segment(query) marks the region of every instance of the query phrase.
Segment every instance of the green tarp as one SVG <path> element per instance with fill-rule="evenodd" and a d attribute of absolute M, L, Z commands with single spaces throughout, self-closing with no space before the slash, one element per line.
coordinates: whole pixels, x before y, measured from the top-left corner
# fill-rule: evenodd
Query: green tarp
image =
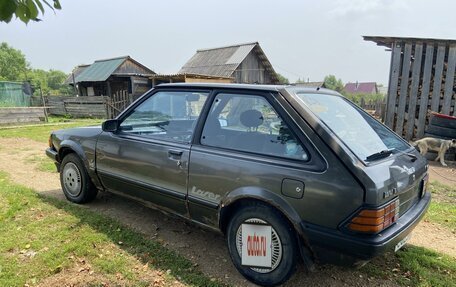
<path fill-rule="evenodd" d="M 26 107 L 30 106 L 30 99 L 31 95 L 27 93 L 29 89 L 26 88 L 22 82 L 14 82 L 0 81 L 0 107 Z"/>

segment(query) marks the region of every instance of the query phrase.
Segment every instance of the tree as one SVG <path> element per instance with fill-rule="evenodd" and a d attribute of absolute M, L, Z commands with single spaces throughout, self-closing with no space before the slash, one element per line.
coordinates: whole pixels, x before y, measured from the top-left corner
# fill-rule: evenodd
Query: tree
<path fill-rule="evenodd" d="M 43 4 L 47 5 L 53 12 L 55 8 L 60 11 L 61 7 L 59 0 L 53 0 L 53 6 L 49 4 L 48 0 L 0 0 L 0 21 L 4 22 L 9 23 L 14 15 L 18 18 L 23 22 L 27 24 L 30 20 L 35 21 L 42 21 L 37 17 L 41 14 L 44 15 L 45 11 Z"/>
<path fill-rule="evenodd" d="M 19 50 L 14 49 L 14 48 L 9 46 L 7 43 L 3 42 L 0 46 L 0 80 L 16 81 L 24 79 L 26 77 L 26 73 L 29 68 L 29 64 L 27 62 L 24 54 Z"/>
<path fill-rule="evenodd" d="M 52 70 L 47 71 L 40 69 L 33 69 L 28 72 L 28 79 L 34 87 L 41 88 L 42 93 L 45 95 L 68 95 L 73 93 L 73 89 L 68 85 L 64 83 L 68 75 L 61 71 L 56 70 Z M 39 93 L 38 88 L 35 93 Z"/>
<path fill-rule="evenodd" d="M 289 80 L 285 77 L 282 75 L 278 73 L 276 73 L 279 80 L 279 83 L 282 84 L 289 84 Z"/>
<path fill-rule="evenodd" d="M 39 88 L 41 88 L 41 90 L 44 95 L 48 95 L 50 94 L 50 90 L 48 84 L 47 73 L 45 70 L 39 69 L 33 69 L 29 71 L 27 79 L 35 89 L 35 95 L 39 95 Z"/>
<path fill-rule="evenodd" d="M 338 92 L 343 92 L 344 88 L 344 86 L 341 80 L 342 79 L 338 79 L 333 75 L 329 75 L 324 78 L 324 83 L 326 88 L 337 91 Z"/>
<path fill-rule="evenodd" d="M 42 89 L 43 94 L 48 95 L 63 95 L 72 94 L 73 91 L 69 85 L 65 85 L 65 81 L 68 76 L 67 74 L 61 71 L 53 70 L 46 71 L 41 69 L 31 69 L 29 64 L 26 60 L 25 55 L 19 50 L 13 48 L 6 43 L 0 43 L 0 80 L 13 81 L 29 81 L 36 88 L 36 92 L 38 92 L 38 87 Z"/>
<path fill-rule="evenodd" d="M 52 69 L 47 72 L 47 83 L 52 95 L 63 95 L 72 94 L 73 92 L 73 88 L 69 85 L 64 83 L 68 76 L 68 74 L 58 70 L 52 70 Z"/>

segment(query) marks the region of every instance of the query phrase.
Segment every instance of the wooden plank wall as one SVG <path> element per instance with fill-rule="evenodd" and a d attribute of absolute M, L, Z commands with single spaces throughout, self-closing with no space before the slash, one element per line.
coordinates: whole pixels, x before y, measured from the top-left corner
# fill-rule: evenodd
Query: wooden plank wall
<path fill-rule="evenodd" d="M 429 120 L 430 112 L 432 111 L 449 115 L 456 115 L 455 101 L 456 93 L 455 77 L 456 73 L 456 44 L 429 42 L 401 42 L 397 41 L 392 46 L 389 89 L 387 99 L 385 117 L 385 124 L 407 140 L 415 139 L 423 137 Z"/>
<path fill-rule="evenodd" d="M 237 83 L 260 84 L 272 84 L 271 77 L 265 66 L 264 66 L 254 50 L 252 50 L 237 68 L 234 72 L 235 82 Z"/>
<path fill-rule="evenodd" d="M 396 43 L 392 49 L 392 55 L 390 71 L 390 78 L 388 90 L 387 105 L 386 109 L 385 124 L 394 130 L 394 120 L 396 108 L 396 103 L 398 87 L 400 70 L 400 66 L 402 59 L 402 51 L 401 53 L 402 46 Z"/>
<path fill-rule="evenodd" d="M 93 96 L 89 97 L 73 97 L 63 100 L 64 107 L 68 115 L 72 117 L 79 118 L 87 117 L 96 118 L 106 118 L 107 114 L 106 102 L 108 97 L 100 96 Z"/>
<path fill-rule="evenodd" d="M 363 99 L 361 99 L 359 106 L 378 119 L 384 119 L 386 103 L 385 103 L 384 99 L 366 101 Z"/>
<path fill-rule="evenodd" d="M 44 109 L 40 107 L 6 107 L 4 108 L 0 108 L 0 125 L 7 125 L 23 123 L 32 123 L 44 121 L 45 118 Z"/>
<path fill-rule="evenodd" d="M 67 116 L 78 118 L 90 117 L 97 118 L 107 118 L 107 105 L 108 97 L 100 96 L 92 96 L 90 97 L 86 96 L 82 97 L 60 96 L 44 96 L 47 110 L 49 115 Z M 33 105 L 42 107 L 42 101 L 38 98 L 31 101 Z"/>

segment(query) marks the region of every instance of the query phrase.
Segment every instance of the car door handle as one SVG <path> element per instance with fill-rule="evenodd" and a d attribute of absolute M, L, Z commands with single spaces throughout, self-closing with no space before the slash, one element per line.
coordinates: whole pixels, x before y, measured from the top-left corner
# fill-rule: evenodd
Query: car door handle
<path fill-rule="evenodd" d="M 183 152 L 184 151 L 178 150 L 170 150 L 168 151 L 169 155 L 174 156 L 182 156 Z"/>

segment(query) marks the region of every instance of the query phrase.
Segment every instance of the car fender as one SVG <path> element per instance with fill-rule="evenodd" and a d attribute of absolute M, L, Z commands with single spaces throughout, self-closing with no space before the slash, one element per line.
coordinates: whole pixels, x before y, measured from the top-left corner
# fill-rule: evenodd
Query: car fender
<path fill-rule="evenodd" d="M 229 193 L 221 200 L 218 217 L 220 230 L 222 230 L 222 218 L 224 209 L 228 211 L 228 207 L 242 199 L 251 199 L 264 202 L 279 210 L 289 221 L 293 226 L 298 236 L 300 251 L 305 264 L 309 270 L 314 270 L 314 266 L 315 254 L 312 249 L 308 239 L 301 227 L 301 218 L 292 206 L 280 196 L 273 192 L 268 190 L 253 186 L 248 186 L 235 189 Z"/>
<path fill-rule="evenodd" d="M 64 139 L 60 144 L 58 152 L 59 156 L 59 161 L 60 161 L 64 158 L 61 158 L 61 154 L 62 149 L 70 149 L 75 153 L 77 154 L 84 164 L 85 167 L 92 181 L 97 188 L 102 188 L 101 182 L 100 182 L 98 177 L 95 171 L 95 163 L 91 164 L 88 159 L 86 154 L 84 151 L 83 147 L 77 142 L 70 139 Z"/>
<path fill-rule="evenodd" d="M 61 160 L 63 159 L 61 156 L 62 153 L 60 152 L 64 149 L 70 149 L 80 157 L 84 164 L 87 169 L 89 169 L 89 163 L 85 154 L 82 147 L 78 143 L 71 140 L 65 139 L 60 143 L 59 152 L 59 159 Z"/>
<path fill-rule="evenodd" d="M 246 199 L 252 199 L 264 202 L 272 206 L 280 211 L 291 223 L 294 227 L 296 231 L 301 237 L 306 238 L 300 226 L 301 218 L 292 206 L 280 196 L 275 193 L 268 190 L 253 186 L 249 186 L 236 189 L 227 194 L 222 200 L 220 205 L 219 216 L 220 220 L 224 209 L 228 207 L 233 204 L 239 200 Z"/>

